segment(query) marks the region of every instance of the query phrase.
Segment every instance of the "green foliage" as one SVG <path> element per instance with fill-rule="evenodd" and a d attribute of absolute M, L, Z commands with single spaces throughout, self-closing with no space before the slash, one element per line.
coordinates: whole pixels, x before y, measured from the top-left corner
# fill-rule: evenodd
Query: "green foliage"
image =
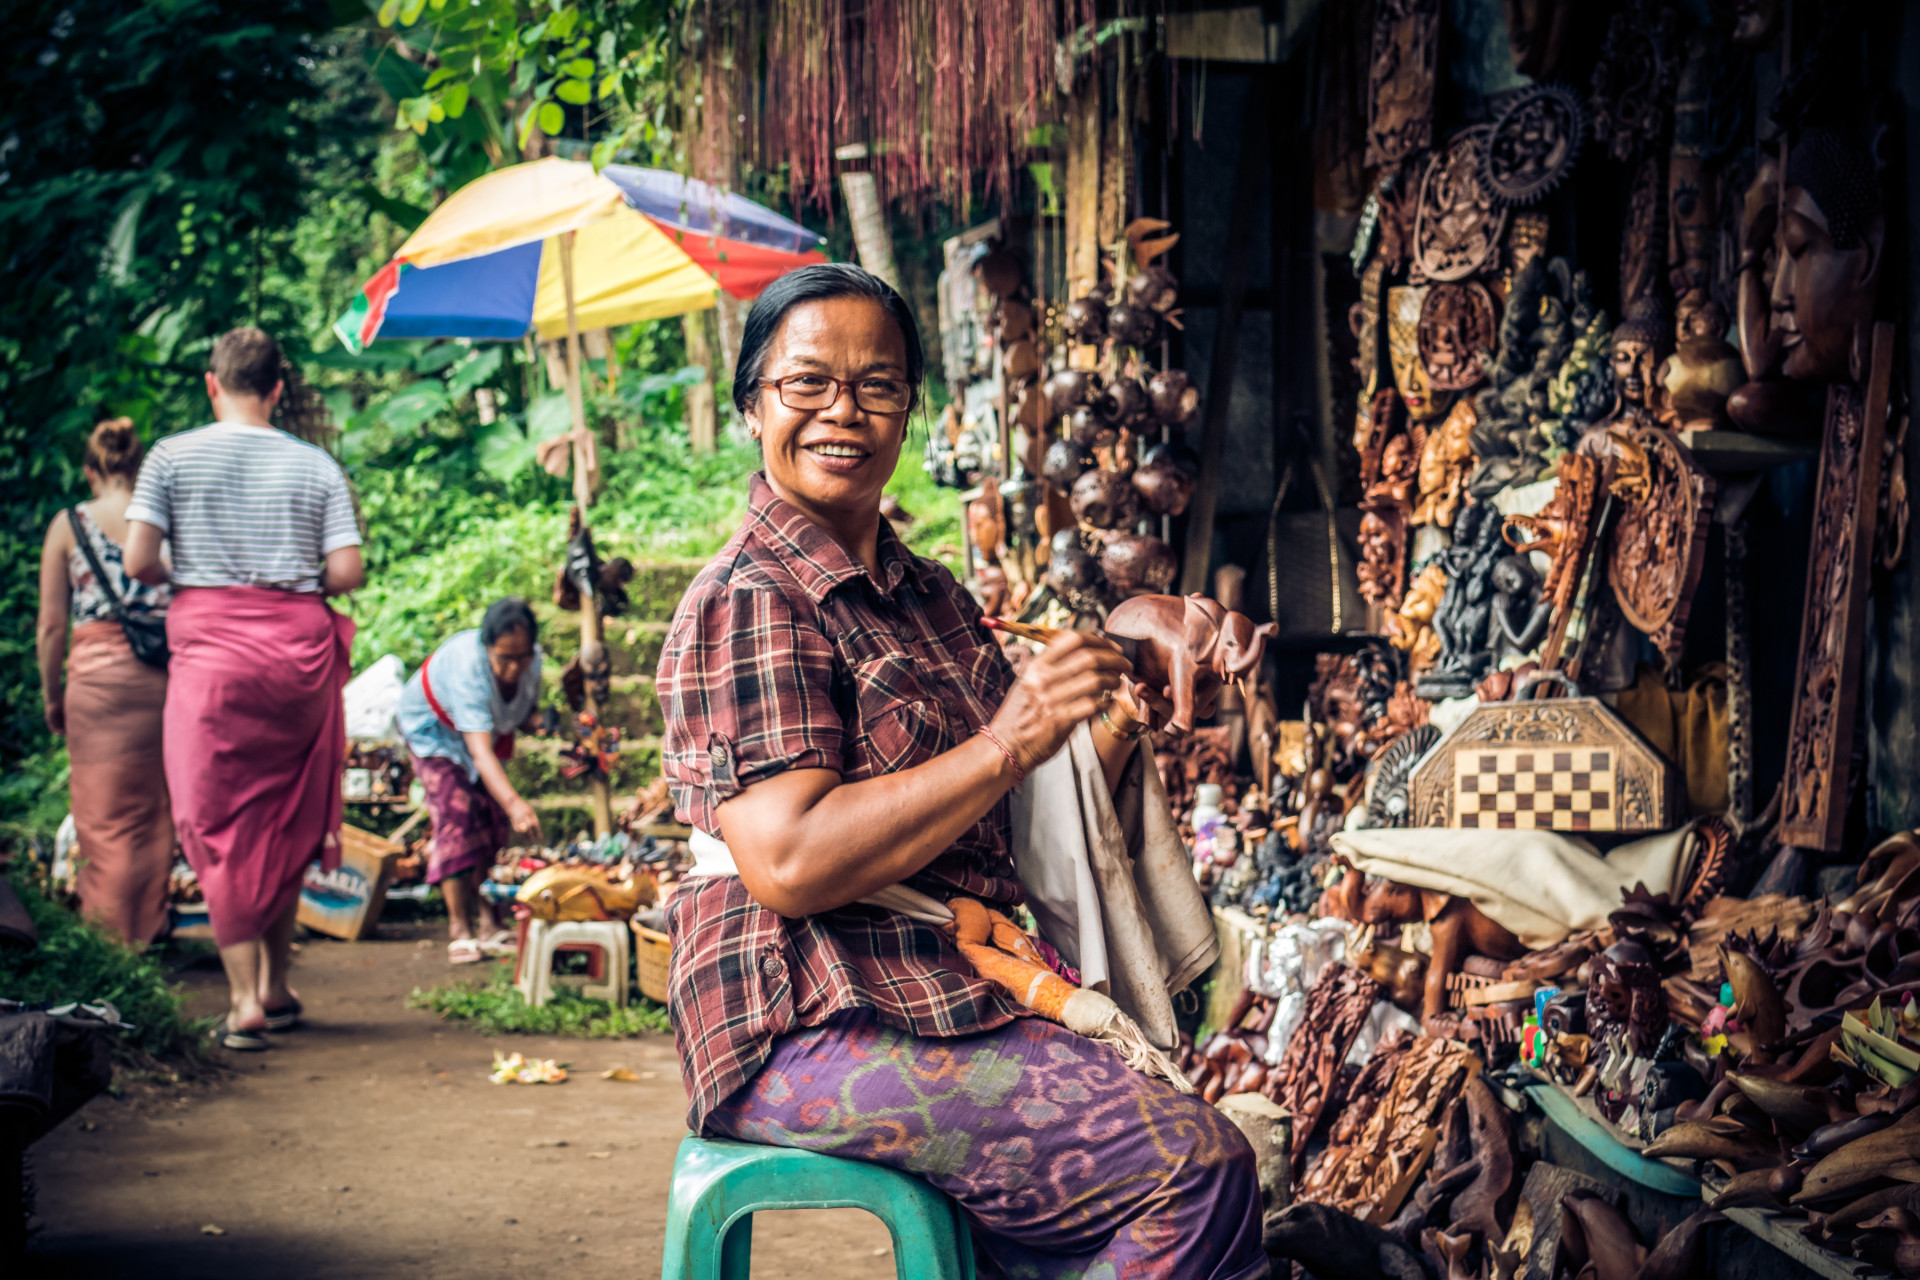
<path fill-rule="evenodd" d="M 26 875 L 15 872 L 8 881 L 34 921 L 40 940 L 34 951 L 0 950 L 0 995 L 25 1002 L 110 1001 L 134 1029 L 123 1036 L 123 1042 L 158 1056 L 188 1051 L 200 1028 L 183 1017 L 184 994 L 169 982 L 155 950 L 135 951 L 47 899 Z"/>
<path fill-rule="evenodd" d="M 666 1008 L 641 996 L 624 1008 L 602 1000 L 588 999 L 564 987 L 556 991 L 553 1001 L 538 1007 L 529 1006 L 512 983 L 512 965 L 494 964 L 492 975 L 480 986 L 454 984 L 424 990 L 417 988 L 408 996 L 408 1007 L 426 1009 L 445 1019 L 471 1023 L 479 1032 L 489 1035 L 529 1034 L 597 1039 L 628 1038 L 671 1031 Z"/>

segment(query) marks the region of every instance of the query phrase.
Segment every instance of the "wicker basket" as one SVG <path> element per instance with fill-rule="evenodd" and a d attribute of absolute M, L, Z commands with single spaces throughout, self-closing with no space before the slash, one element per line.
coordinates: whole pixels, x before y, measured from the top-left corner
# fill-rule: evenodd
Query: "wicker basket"
<path fill-rule="evenodd" d="M 661 1004 L 667 1003 L 669 967 L 672 947 L 668 935 L 633 922 L 634 945 L 638 988 L 643 995 Z"/>

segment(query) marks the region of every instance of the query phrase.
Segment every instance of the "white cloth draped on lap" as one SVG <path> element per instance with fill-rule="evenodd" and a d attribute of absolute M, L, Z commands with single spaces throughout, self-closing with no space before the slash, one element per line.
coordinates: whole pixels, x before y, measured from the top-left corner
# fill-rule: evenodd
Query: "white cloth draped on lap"
<path fill-rule="evenodd" d="M 1178 1041 L 1170 997 L 1206 970 L 1219 952 L 1211 914 L 1193 877 L 1191 858 L 1178 833 L 1149 750 L 1135 750 L 1122 776 L 1117 797 L 1109 793 L 1089 729 L 1081 724 L 1061 751 L 1033 772 L 1013 798 L 1012 847 L 1015 864 L 1040 932 L 1081 975 L 1082 986 L 1106 993 L 1155 1046 L 1170 1050 Z M 898 883 L 859 900 L 938 927 L 953 919 L 944 902 Z M 731 852 L 716 835 L 695 829 L 689 843 L 695 875 L 737 875 Z"/>
<path fill-rule="evenodd" d="M 1549 831 L 1425 829 L 1363 829 L 1335 834 L 1330 843 L 1359 871 L 1410 886 L 1465 897 L 1532 949 L 1553 946 L 1573 932 L 1600 928 L 1621 904 L 1623 893 L 1642 883 L 1650 893 L 1668 892 L 1685 883 L 1694 845 L 1691 826 L 1628 843 L 1603 856 L 1585 843 Z"/>

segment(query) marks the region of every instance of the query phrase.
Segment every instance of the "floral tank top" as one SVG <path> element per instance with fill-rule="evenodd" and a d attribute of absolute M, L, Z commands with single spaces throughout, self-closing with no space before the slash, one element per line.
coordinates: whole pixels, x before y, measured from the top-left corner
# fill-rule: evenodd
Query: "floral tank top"
<path fill-rule="evenodd" d="M 108 538 L 83 504 L 74 508 L 79 514 L 81 527 L 107 575 L 112 588 L 130 613 L 165 612 L 170 600 L 171 590 L 167 585 L 151 586 L 130 578 L 123 568 L 124 556 L 122 547 Z M 73 625 L 114 618 L 112 601 L 80 547 L 76 546 L 69 554 L 70 614 Z"/>

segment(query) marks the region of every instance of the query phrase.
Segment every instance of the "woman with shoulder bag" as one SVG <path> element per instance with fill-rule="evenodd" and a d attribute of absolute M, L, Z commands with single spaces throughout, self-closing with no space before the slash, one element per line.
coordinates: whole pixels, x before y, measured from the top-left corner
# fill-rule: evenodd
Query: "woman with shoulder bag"
<path fill-rule="evenodd" d="M 55 515 L 47 530 L 41 565 L 37 646 L 48 729 L 69 740 L 71 805 L 79 843 L 78 890 L 83 913 L 138 946 L 165 933 L 174 832 L 162 757 L 162 718 L 167 686 L 163 618 L 170 599 L 170 586 L 142 584 L 125 573 L 126 511 L 142 463 L 143 447 L 129 418 L 97 424 L 86 448 L 82 470 L 95 498 Z"/>

